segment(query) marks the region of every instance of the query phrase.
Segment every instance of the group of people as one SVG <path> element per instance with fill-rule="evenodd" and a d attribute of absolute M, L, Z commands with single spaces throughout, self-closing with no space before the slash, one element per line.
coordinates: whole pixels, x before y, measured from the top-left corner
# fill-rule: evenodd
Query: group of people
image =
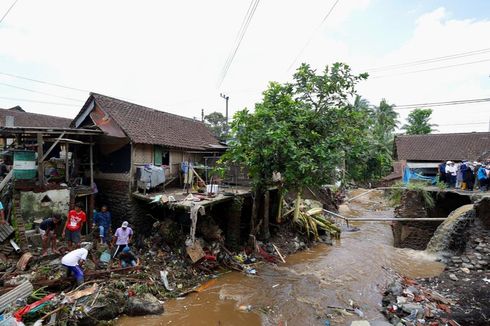
<path fill-rule="evenodd" d="M 473 190 L 488 191 L 490 184 L 490 160 L 483 162 L 468 162 L 466 159 L 458 163 L 451 161 L 443 162 L 439 164 L 438 171 L 439 180 L 447 184 L 448 187 L 453 188 L 472 191 Z"/>
<path fill-rule="evenodd" d="M 81 204 L 76 204 L 73 210 L 70 210 L 63 228 L 61 236 L 67 243 L 67 248 L 69 252 L 62 257 L 61 263 L 67 270 L 68 275 L 72 275 L 79 285 L 84 281 L 83 265 L 87 258 L 89 249 L 85 248 L 80 248 L 81 236 L 81 232 L 84 224 L 87 220 Z M 112 259 L 119 257 L 122 267 L 137 266 L 137 258 L 131 251 L 129 246 L 133 237 L 134 233 L 128 222 L 124 221 L 120 227 L 118 227 L 113 235 L 111 231 L 112 223 L 112 215 L 104 204 L 99 212 L 94 211 L 94 221 L 93 228 L 97 231 L 100 243 L 109 245 L 113 250 Z M 42 240 L 42 255 L 46 256 L 50 245 L 53 253 L 60 253 L 57 247 L 57 239 L 58 229 L 63 219 L 61 214 L 55 213 L 50 217 L 42 221 L 39 227 Z"/>

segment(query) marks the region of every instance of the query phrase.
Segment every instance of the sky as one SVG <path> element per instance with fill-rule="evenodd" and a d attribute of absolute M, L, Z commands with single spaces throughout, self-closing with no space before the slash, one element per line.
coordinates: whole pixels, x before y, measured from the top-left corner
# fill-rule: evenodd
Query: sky
<path fill-rule="evenodd" d="M 0 24 L 0 108 L 9 108 L 19 104 L 26 111 L 73 118 L 81 108 L 91 91 L 115 97 L 157 109 L 189 117 L 201 118 L 201 112 L 225 111 L 225 102 L 220 93 L 229 95 L 230 115 L 246 107 L 252 110 L 270 81 L 289 82 L 296 68 L 304 61 L 319 70 L 335 62 L 344 62 L 350 65 L 355 73 L 368 72 L 371 76 L 357 86 L 359 94 L 375 105 L 384 97 L 390 104 L 403 105 L 483 98 L 490 97 L 490 0 L 339 0 L 326 20 L 321 22 L 337 0 L 264 0 L 260 1 L 229 69 L 223 80 L 223 67 L 234 47 L 239 30 L 251 2 L 247 0 L 171 1 L 88 0 L 82 1 L 54 0 L 19 0 Z M 490 102 L 483 103 L 433 107 L 432 121 L 438 132 L 490 131 Z M 462 54 L 458 57 L 397 67 L 391 65 Z M 9 8 L 15 0 L 0 0 L 0 19 Z M 410 110 L 400 108 L 400 126 L 404 123 Z M 69 89 L 19 78 L 23 77 L 73 88 Z"/>

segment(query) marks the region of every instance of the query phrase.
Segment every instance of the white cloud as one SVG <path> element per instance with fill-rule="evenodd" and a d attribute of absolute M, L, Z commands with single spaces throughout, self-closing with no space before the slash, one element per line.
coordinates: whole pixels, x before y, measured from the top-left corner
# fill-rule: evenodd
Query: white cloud
<path fill-rule="evenodd" d="M 224 111 L 224 101 L 218 96 L 221 91 L 230 95 L 230 108 L 233 112 L 246 106 L 252 107 L 270 80 L 284 81 L 290 78 L 289 66 L 334 2 L 319 0 L 304 2 L 289 0 L 261 1 L 236 57 L 221 88 L 216 87 L 222 69 L 250 1 L 144 1 L 110 0 L 102 1 L 24 0 L 19 2 L 0 27 L 0 72 L 7 72 L 91 90 L 118 97 L 129 99 L 141 104 L 183 115 L 199 117 L 202 107 L 208 112 L 216 110 Z M 350 63 L 355 67 L 378 66 L 422 59 L 489 47 L 490 21 L 451 20 L 447 11 L 442 8 L 420 16 L 415 23 L 412 36 L 400 47 L 381 57 L 374 57 L 367 48 L 363 53 L 353 53 L 351 44 L 334 36 L 345 27 L 353 13 L 377 14 L 369 11 L 370 0 L 342 0 L 327 21 L 315 35 L 296 64 L 307 61 L 317 68 L 338 60 Z M 490 83 L 481 81 L 488 78 L 489 65 L 484 63 L 403 76 L 372 79 L 360 86 L 360 92 L 374 103 L 385 96 L 389 101 L 401 104 L 488 96 Z M 71 117 L 78 111 L 77 107 L 65 107 L 0 100 L 0 107 L 19 104 L 28 110 Z M 0 76 L 0 81 L 64 96 L 76 97 L 84 100 L 87 94 Z M 459 113 L 462 107 L 436 110 L 433 116 L 437 123 L 455 123 L 466 120 L 466 116 Z M 17 91 L 0 86 L 0 95 L 44 101 L 69 102 L 65 100 Z M 439 63 L 444 65 L 490 57 L 487 54 Z M 466 108 L 470 112 L 476 112 L 477 104 Z M 470 113 L 467 121 L 474 121 L 476 114 Z M 422 66 L 400 71 L 409 71 L 426 67 Z M 382 74 L 391 74 L 399 71 L 390 71 Z"/>
<path fill-rule="evenodd" d="M 360 87 L 360 91 L 375 103 L 385 96 L 390 102 L 400 105 L 404 104 L 421 103 L 490 97 L 490 83 L 485 81 L 489 76 L 490 61 L 472 64 L 465 63 L 476 61 L 490 59 L 490 52 L 482 54 L 401 69 L 379 72 L 373 72 L 370 80 Z M 431 12 L 423 15 L 417 19 L 413 35 L 399 48 L 378 59 L 373 61 L 373 66 L 381 66 L 443 56 L 489 48 L 490 20 L 460 20 L 450 19 L 450 14 L 443 8 L 439 8 Z M 476 130 L 483 131 L 488 130 L 488 121 L 490 117 L 490 103 L 434 108 L 433 121 L 441 126 L 437 129 L 441 132 L 466 131 Z M 411 74 L 409 73 L 413 71 L 460 64 L 460 66 Z M 449 124 L 476 123 L 481 121 L 482 125 L 472 125 L 444 126 Z M 409 111 L 401 111 L 403 119 Z M 376 78 L 383 75 L 390 77 Z"/>

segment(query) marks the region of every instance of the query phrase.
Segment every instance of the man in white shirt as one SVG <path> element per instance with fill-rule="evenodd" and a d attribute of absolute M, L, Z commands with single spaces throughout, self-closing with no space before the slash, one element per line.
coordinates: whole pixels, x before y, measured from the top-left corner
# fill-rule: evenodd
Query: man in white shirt
<path fill-rule="evenodd" d="M 87 258 L 88 254 L 88 250 L 84 248 L 82 248 L 71 251 L 61 258 L 61 262 L 64 267 L 67 268 L 67 275 L 69 276 L 73 275 L 78 285 L 82 284 L 84 281 L 84 275 L 82 267 Z"/>

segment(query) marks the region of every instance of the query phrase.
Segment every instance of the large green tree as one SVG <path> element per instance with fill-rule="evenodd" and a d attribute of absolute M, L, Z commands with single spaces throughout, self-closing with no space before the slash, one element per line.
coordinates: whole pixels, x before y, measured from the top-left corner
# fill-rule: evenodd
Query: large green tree
<path fill-rule="evenodd" d="M 409 113 L 407 120 L 407 124 L 403 125 L 402 129 L 406 131 L 406 134 L 410 135 L 423 134 L 428 134 L 436 130 L 432 127 L 438 126 L 430 123 L 431 113 L 432 115 L 432 109 L 426 109 L 418 108 Z"/>
<path fill-rule="evenodd" d="M 226 138 L 227 130 L 228 128 L 226 122 L 226 118 L 222 113 L 218 112 L 212 112 L 204 117 L 204 121 L 208 127 L 212 132 L 218 139 L 223 140 Z"/>
<path fill-rule="evenodd" d="M 232 126 L 234 138 L 224 159 L 228 161 L 238 162 L 246 166 L 259 194 L 270 181 L 274 172 L 280 173 L 283 189 L 296 191 L 300 197 L 303 188 L 311 186 L 323 186 L 336 178 L 336 170 L 341 164 L 347 153 L 356 148 L 365 137 L 366 129 L 362 127 L 368 117 L 368 112 L 357 108 L 349 103 L 349 99 L 356 94 L 355 85 L 361 80 L 367 78 L 367 74 L 353 75 L 348 65 L 337 62 L 330 67 L 328 66 L 319 74 L 307 64 L 302 64 L 294 75 L 294 82 L 284 84 L 270 83 L 268 89 L 264 92 L 262 101 L 256 104 L 254 112 L 245 109 L 235 114 Z M 296 211 L 299 211 L 299 196 L 296 205 Z"/>
<path fill-rule="evenodd" d="M 386 175 L 391 171 L 394 133 L 397 123 L 398 114 L 394 111 L 393 106 L 388 104 L 384 99 L 376 106 L 372 106 L 364 99 L 357 95 L 354 104 L 358 110 L 367 112 L 367 119 L 359 127 L 364 129 L 365 137 L 361 140 L 357 142 L 357 147 L 348 152 L 346 156 L 346 167 L 347 179 L 358 182 L 368 182 L 376 180 Z"/>

